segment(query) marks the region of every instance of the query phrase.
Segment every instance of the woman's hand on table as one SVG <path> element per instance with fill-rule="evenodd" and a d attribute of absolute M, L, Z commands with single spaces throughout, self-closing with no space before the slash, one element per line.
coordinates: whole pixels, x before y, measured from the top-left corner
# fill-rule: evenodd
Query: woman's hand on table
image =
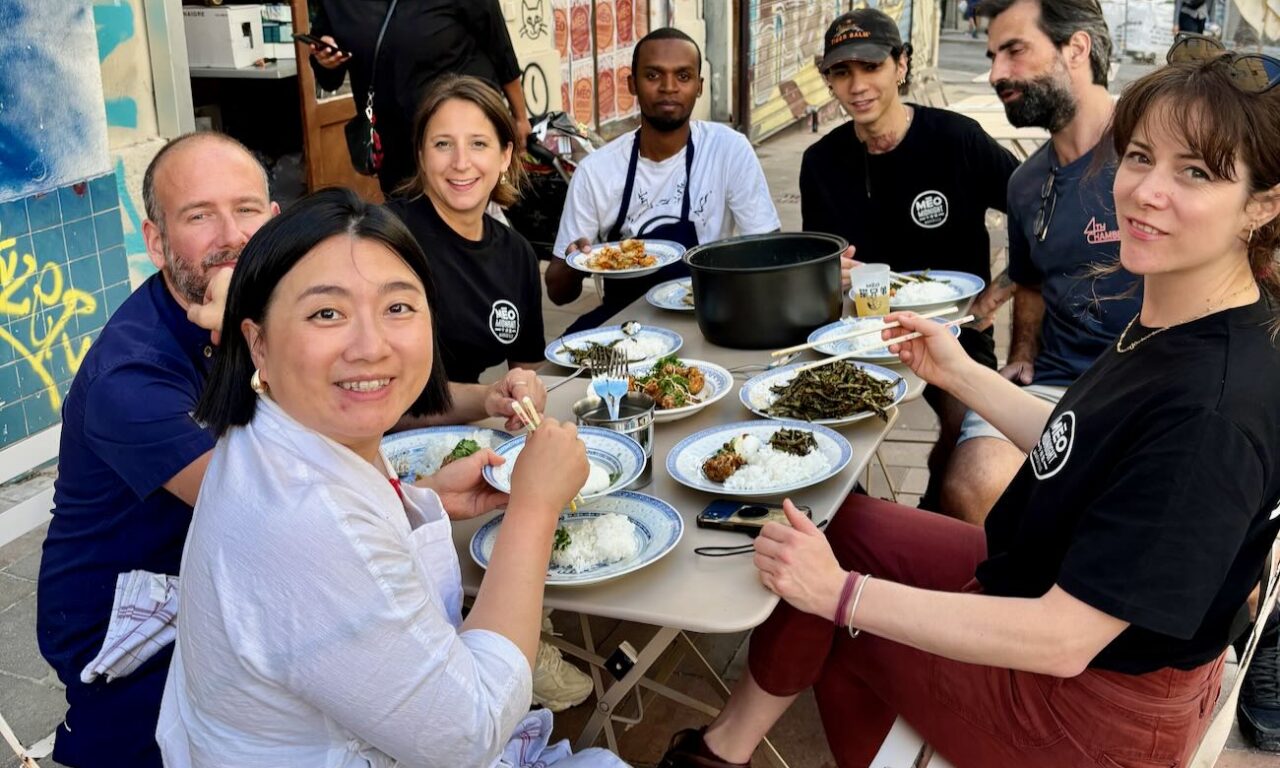
<path fill-rule="evenodd" d="M 526 396 L 531 398 L 539 414 L 542 414 L 545 408 L 547 395 L 545 385 L 537 374 L 527 369 L 517 368 L 508 371 L 504 377 L 490 387 L 484 402 L 485 413 L 492 417 L 502 417 L 506 419 L 505 427 L 509 430 L 519 430 L 524 423 L 516 416 L 512 405 L 513 401 L 521 400 Z"/>
<path fill-rule="evenodd" d="M 506 504 L 508 496 L 489 485 L 481 475 L 485 466 L 500 466 L 506 461 L 490 449 L 483 449 L 468 456 L 441 467 L 435 474 L 420 478 L 415 485 L 433 490 L 439 496 L 447 514 L 453 520 L 466 520 L 486 513 Z"/>
<path fill-rule="evenodd" d="M 764 586 L 800 610 L 829 619 L 834 616 L 847 573 L 838 563 L 828 541 L 819 528 L 787 498 L 782 505 L 791 526 L 773 522 L 766 524 L 754 543 L 754 560 Z"/>
<path fill-rule="evenodd" d="M 853 246 L 849 246 L 840 256 L 841 272 L 841 284 L 842 294 L 847 294 L 851 287 L 851 270 L 863 263 L 854 259 L 854 255 L 857 249 Z"/>
<path fill-rule="evenodd" d="M 527 505 L 534 509 L 554 511 L 555 517 L 585 485 L 588 475 L 588 464 L 585 444 L 579 439 L 576 425 L 544 416 L 541 424 L 536 430 L 529 433 L 511 474 L 511 497 L 523 508 Z"/>
<path fill-rule="evenodd" d="M 886 322 L 898 321 L 902 327 L 885 330 L 881 336 L 886 340 L 916 332 L 922 333 L 921 337 L 888 347 L 889 351 L 899 355 L 900 360 L 916 374 L 927 382 L 948 391 L 954 391 L 955 385 L 964 380 L 964 369 L 973 362 L 950 331 L 940 323 L 930 319 L 922 318 L 912 312 L 891 313 L 885 317 Z"/>

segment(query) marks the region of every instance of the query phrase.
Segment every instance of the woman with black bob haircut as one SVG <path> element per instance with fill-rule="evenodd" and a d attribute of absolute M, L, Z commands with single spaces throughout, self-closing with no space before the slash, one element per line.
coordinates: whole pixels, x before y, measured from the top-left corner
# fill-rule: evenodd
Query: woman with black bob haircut
<path fill-rule="evenodd" d="M 531 667 L 538 641 L 545 573 L 559 513 L 587 479 L 585 448 L 572 425 L 546 418 L 520 455 L 509 498 L 486 485 L 480 470 L 503 460 L 487 449 L 450 464 L 414 485 L 401 484 L 379 448 L 382 437 L 406 412 L 435 413 L 449 401 L 433 340 L 430 273 L 422 250 L 395 216 L 344 189 L 316 192 L 262 228 L 245 248 L 230 285 L 224 317 L 224 346 L 196 415 L 219 436 L 197 502 L 183 558 L 179 628 L 156 735 L 167 766 L 456 766 L 520 765 L 617 766 L 617 757 L 597 749 L 570 756 L 566 744 L 548 745 L 552 716 L 545 709 L 530 713 Z M 507 510 L 484 581 L 465 622 L 461 617 L 462 588 L 450 524 L 505 505 Z"/>

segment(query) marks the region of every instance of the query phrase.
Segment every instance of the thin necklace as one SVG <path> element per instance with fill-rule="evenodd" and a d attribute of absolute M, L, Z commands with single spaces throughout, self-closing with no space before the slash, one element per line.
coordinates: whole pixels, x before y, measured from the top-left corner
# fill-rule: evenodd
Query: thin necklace
<path fill-rule="evenodd" d="M 1227 295 L 1216 305 L 1186 320 L 1167 326 L 1161 327 L 1141 337 L 1127 346 L 1123 343 L 1125 338 L 1139 317 L 1140 313 L 1135 315 L 1129 322 L 1117 339 L 1115 347 L 1117 352 L 1122 354 L 1132 351 L 1149 339 L 1173 327 L 1193 322 L 1221 309 L 1223 305 L 1232 298 L 1255 286 L 1253 281 Z"/>

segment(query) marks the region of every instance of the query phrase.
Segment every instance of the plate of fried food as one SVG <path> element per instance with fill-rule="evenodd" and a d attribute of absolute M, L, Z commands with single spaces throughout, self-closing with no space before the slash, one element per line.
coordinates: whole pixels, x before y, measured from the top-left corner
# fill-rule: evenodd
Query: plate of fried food
<path fill-rule="evenodd" d="M 592 274 L 618 278 L 638 277 L 652 273 L 681 259 L 686 249 L 680 244 L 672 241 L 653 239 L 628 239 L 622 241 L 593 244 L 590 251 L 585 253 L 580 251 L 566 255 L 566 263 L 572 268 Z"/>
<path fill-rule="evenodd" d="M 887 410 L 901 401 L 907 392 L 907 384 L 904 378 L 893 371 L 876 365 L 840 360 L 820 367 L 799 371 L 805 364 L 793 364 L 757 375 L 744 383 L 739 394 L 741 403 L 755 414 L 768 418 L 785 418 L 832 426 L 841 426 L 875 416 L 887 419 Z"/>
<path fill-rule="evenodd" d="M 672 353 L 651 363 L 643 363 L 630 366 L 630 391 L 641 391 L 655 401 L 655 423 L 671 422 L 691 415 L 726 396 L 732 389 L 733 375 L 723 367 L 707 361 L 680 358 Z"/>
<path fill-rule="evenodd" d="M 673 480 L 696 490 L 732 496 L 759 496 L 784 494 L 820 483 L 844 469 L 852 458 L 852 447 L 843 436 L 829 428 L 792 420 L 771 420 L 734 423 L 712 427 L 690 435 L 675 445 L 668 454 L 667 469 Z"/>

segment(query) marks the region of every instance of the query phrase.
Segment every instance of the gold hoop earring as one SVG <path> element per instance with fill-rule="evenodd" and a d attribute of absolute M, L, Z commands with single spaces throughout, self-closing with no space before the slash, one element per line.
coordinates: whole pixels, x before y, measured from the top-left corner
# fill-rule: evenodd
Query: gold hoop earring
<path fill-rule="evenodd" d="M 260 373 L 256 368 L 251 377 L 250 384 L 251 389 L 258 395 L 264 395 L 268 390 L 268 386 L 261 380 Z"/>

